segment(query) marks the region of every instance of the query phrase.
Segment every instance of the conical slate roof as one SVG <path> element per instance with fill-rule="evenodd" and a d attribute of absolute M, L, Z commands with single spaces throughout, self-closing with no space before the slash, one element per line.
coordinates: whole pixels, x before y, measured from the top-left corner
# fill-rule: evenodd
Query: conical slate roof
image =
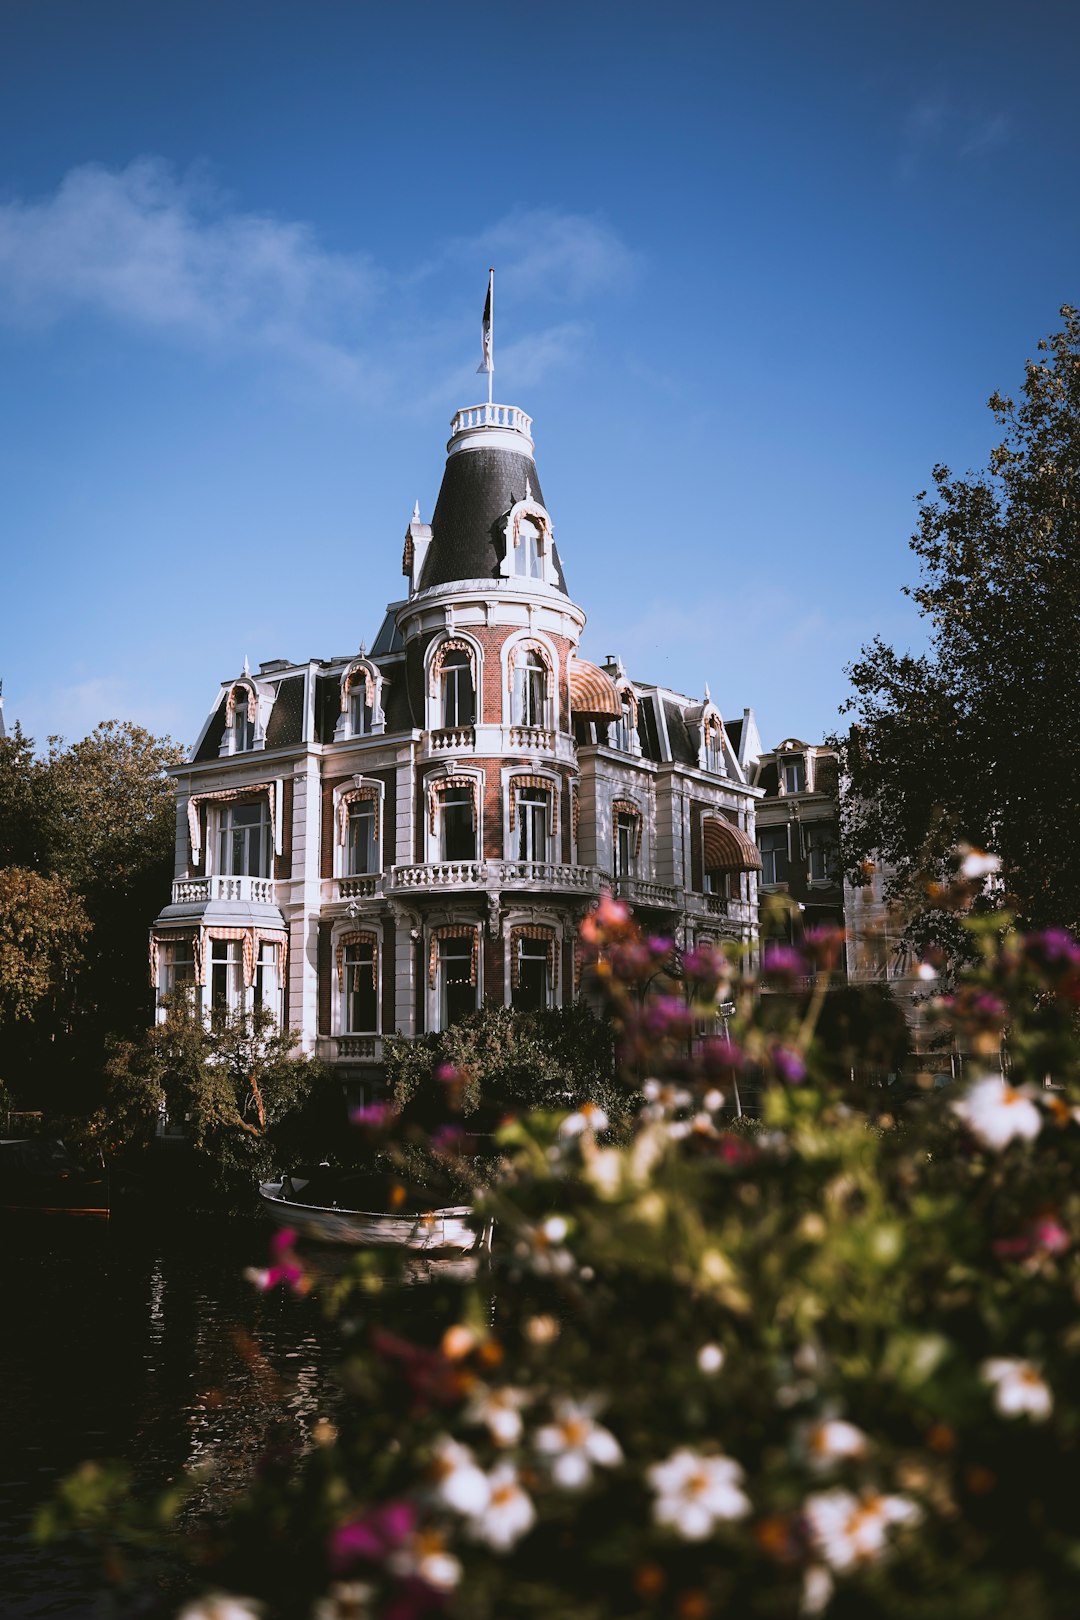
<path fill-rule="evenodd" d="M 498 577 L 505 548 L 504 526 L 511 507 L 528 496 L 545 506 L 534 460 L 530 455 L 497 445 L 456 450 L 449 454 L 432 520 L 432 537 L 417 589 L 465 580 Z M 557 551 L 554 556 L 557 587 L 563 592 L 567 591 Z"/>

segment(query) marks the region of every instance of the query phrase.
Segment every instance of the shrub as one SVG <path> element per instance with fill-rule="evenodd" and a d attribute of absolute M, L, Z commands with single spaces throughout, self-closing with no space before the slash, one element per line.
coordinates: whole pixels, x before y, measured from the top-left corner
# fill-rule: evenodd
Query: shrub
<path fill-rule="evenodd" d="M 378 1325 L 391 1254 L 362 1255 L 334 1296 L 353 1345 L 339 1427 L 319 1424 L 308 1459 L 288 1467 L 272 1457 L 227 1521 L 199 1538 L 195 1583 L 290 1620 L 448 1615 L 468 1620 L 634 1620 L 829 1615 L 838 1620 L 980 1620 L 1012 1612 L 1040 1620 L 1076 1612 L 1080 1574 L 1080 1333 L 1075 1322 L 1080 1280 L 1080 1072 L 1075 1021 L 1080 995 L 1080 948 L 1063 932 L 1016 936 L 1002 918 L 973 932 L 979 963 L 939 1008 L 985 1054 L 987 1073 L 953 1094 L 917 1088 L 901 1120 L 831 1074 L 815 1036 L 836 936 L 765 961 L 768 980 L 811 987 L 765 998 L 746 969 L 707 949 L 682 959 L 683 991 L 641 998 L 656 965 L 623 908 L 607 900 L 583 928 L 634 1085 L 644 1071 L 634 1122 L 614 1137 L 597 1107 L 519 1111 L 498 1127 L 505 1172 L 478 1200 L 476 1217 L 497 1222 L 490 1267 L 469 1283 L 434 1281 L 407 1340 Z M 727 1102 L 734 1077 L 761 1088 L 761 1120 L 732 1122 Z M 730 1038 L 714 1029 L 718 1003 L 736 1003 Z M 1009 1081 L 995 1066 L 1007 1034 Z"/>

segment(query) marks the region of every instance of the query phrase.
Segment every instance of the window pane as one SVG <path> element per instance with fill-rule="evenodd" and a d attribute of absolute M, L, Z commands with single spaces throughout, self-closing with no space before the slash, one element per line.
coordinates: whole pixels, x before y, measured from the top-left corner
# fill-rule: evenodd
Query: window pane
<path fill-rule="evenodd" d="M 441 1027 L 446 1028 L 476 1008 L 477 988 L 472 982 L 472 940 L 469 935 L 448 937 L 439 942 L 439 976 Z"/>
<path fill-rule="evenodd" d="M 345 959 L 346 1025 L 348 1033 L 374 1033 L 378 1028 L 374 949 L 370 944 L 348 948 Z"/>
<path fill-rule="evenodd" d="M 522 939 L 519 943 L 518 983 L 512 994 L 512 1004 L 516 1011 L 539 1011 L 548 1006 L 548 953 L 545 941 Z"/>
<path fill-rule="evenodd" d="M 472 792 L 468 789 L 451 789 L 442 795 L 441 812 L 442 846 L 442 857 L 444 861 L 470 860 L 476 857 L 476 837 L 474 821 Z"/>
<path fill-rule="evenodd" d="M 375 805 L 371 800 L 350 804 L 348 816 L 347 853 L 347 875 L 362 875 L 378 871 L 378 859 L 375 835 Z"/>

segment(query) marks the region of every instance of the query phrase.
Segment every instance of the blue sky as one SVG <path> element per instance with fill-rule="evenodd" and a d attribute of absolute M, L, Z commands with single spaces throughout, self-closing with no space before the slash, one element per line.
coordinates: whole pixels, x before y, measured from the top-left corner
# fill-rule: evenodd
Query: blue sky
<path fill-rule="evenodd" d="M 959 469 L 982 464 L 994 437 L 986 396 L 1020 386 L 1024 361 L 1080 289 L 1080 122 L 1076 110 L 1080 17 L 1070 4 L 697 3 L 493 5 L 297 0 L 6 0 L 0 7 L 0 662 L 8 721 L 73 738 L 114 715 L 192 741 L 221 679 L 262 658 L 338 655 L 375 636 L 385 602 L 399 595 L 401 542 L 414 499 L 431 516 L 452 411 L 481 397 L 479 326 L 488 264 L 497 266 L 495 396 L 534 415 L 539 467 L 572 594 L 588 613 L 585 654 L 620 653 L 631 674 L 699 694 L 706 680 L 727 715 L 754 705 L 766 743 L 829 731 L 848 689 L 842 668 L 873 634 L 917 647 L 922 629 L 900 586 L 913 580 L 914 498 L 939 460 Z"/>

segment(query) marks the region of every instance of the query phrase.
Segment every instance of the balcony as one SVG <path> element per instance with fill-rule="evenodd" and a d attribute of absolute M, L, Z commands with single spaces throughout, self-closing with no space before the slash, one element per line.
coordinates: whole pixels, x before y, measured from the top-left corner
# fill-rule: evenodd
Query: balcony
<path fill-rule="evenodd" d="M 535 726 L 514 724 L 508 728 L 508 745 L 510 749 L 542 753 L 550 753 L 555 751 L 555 733 L 549 729 Z"/>
<path fill-rule="evenodd" d="M 274 879 L 241 875 L 213 874 L 205 877 L 174 880 L 172 887 L 172 904 L 203 904 L 216 901 L 268 905 L 277 904 Z"/>
<path fill-rule="evenodd" d="M 599 894 L 603 875 L 594 867 L 539 861 L 517 860 L 477 860 L 440 863 L 422 863 L 392 868 L 389 884 L 394 893 L 457 890 L 501 890 L 505 889 L 567 893 L 583 895 Z"/>
<path fill-rule="evenodd" d="M 681 900 L 678 891 L 674 888 L 634 877 L 621 876 L 614 878 L 614 892 L 617 897 L 633 907 L 677 912 L 682 910 Z"/>
<path fill-rule="evenodd" d="M 475 726 L 458 726 L 434 729 L 429 733 L 429 752 L 454 754 L 465 751 L 472 751 L 475 747 L 476 737 Z"/>
<path fill-rule="evenodd" d="M 354 900 L 374 898 L 382 894 L 384 889 L 384 876 L 380 873 L 360 876 L 339 877 L 334 880 L 334 898 L 338 900 Z"/>
<path fill-rule="evenodd" d="M 376 1035 L 341 1035 L 330 1037 L 318 1037 L 318 1055 L 321 1060 L 332 1062 L 345 1061 L 375 1063 L 382 1060 L 382 1038 Z"/>

